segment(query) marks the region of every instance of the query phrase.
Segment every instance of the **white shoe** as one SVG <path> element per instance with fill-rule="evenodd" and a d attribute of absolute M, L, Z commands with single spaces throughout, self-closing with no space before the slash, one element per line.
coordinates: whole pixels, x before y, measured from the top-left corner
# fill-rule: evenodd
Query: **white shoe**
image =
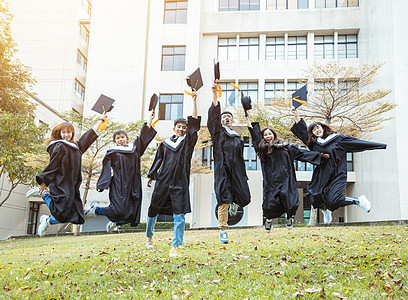
<path fill-rule="evenodd" d="M 360 195 L 362 196 L 357 197 L 358 201 L 357 205 L 367 212 L 370 212 L 371 208 L 371 204 L 370 202 L 365 195 Z"/>
<path fill-rule="evenodd" d="M 26 197 L 28 198 L 33 197 L 37 197 L 41 198 L 42 196 L 42 192 L 41 194 L 38 187 L 35 187 L 31 189 L 26 193 Z"/>
<path fill-rule="evenodd" d="M 48 222 L 49 216 L 47 215 L 42 215 L 40 218 L 40 226 L 39 224 L 37 232 L 40 237 L 44 236 L 45 234 L 46 229 L 49 227 L 50 223 Z"/>
<path fill-rule="evenodd" d="M 112 231 L 118 227 L 116 223 L 116 222 L 109 221 L 106 225 L 106 231 L 107 233 L 111 233 Z"/>
<path fill-rule="evenodd" d="M 286 219 L 286 226 L 288 230 L 289 228 L 289 230 L 293 228 L 293 218 L 288 218 L 290 219 Z"/>
<path fill-rule="evenodd" d="M 221 243 L 226 244 L 229 242 L 227 231 L 228 230 L 220 230 L 220 235 L 219 239 Z"/>
<path fill-rule="evenodd" d="M 265 222 L 265 230 L 268 234 L 271 230 L 272 226 L 272 219 L 266 219 Z"/>
<path fill-rule="evenodd" d="M 179 251 L 179 246 L 176 247 L 174 246 L 173 245 L 169 253 L 169 257 L 174 258 L 178 257 Z"/>
<path fill-rule="evenodd" d="M 153 238 L 147 238 L 147 240 L 146 245 L 147 249 L 152 249 L 154 247 L 154 243 Z"/>
<path fill-rule="evenodd" d="M 90 207 L 89 208 L 85 210 L 84 214 L 85 216 L 85 220 L 89 219 L 90 218 L 96 217 L 96 208 L 98 207 L 99 203 L 98 201 L 93 201 L 90 205 Z"/>
<path fill-rule="evenodd" d="M 229 214 L 233 217 L 235 217 L 237 214 L 238 209 L 238 205 L 234 203 L 230 204 L 229 210 Z"/>
<path fill-rule="evenodd" d="M 323 222 L 326 226 L 327 225 L 331 224 L 332 220 L 332 213 L 331 211 L 326 209 L 327 210 L 322 210 L 323 216 Z"/>

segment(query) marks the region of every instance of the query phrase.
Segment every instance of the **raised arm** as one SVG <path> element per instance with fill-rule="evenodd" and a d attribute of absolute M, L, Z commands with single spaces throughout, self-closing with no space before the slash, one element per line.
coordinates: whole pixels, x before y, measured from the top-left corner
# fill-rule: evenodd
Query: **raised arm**
<path fill-rule="evenodd" d="M 259 150 L 259 143 L 260 143 L 262 139 L 262 135 L 260 127 L 258 122 L 253 122 L 255 123 L 249 123 L 248 128 L 251 135 L 252 141 L 253 146 L 256 152 L 260 151 Z M 249 119 L 248 117 L 247 121 Z"/>
<path fill-rule="evenodd" d="M 245 117 L 247 122 L 247 126 L 248 128 L 252 128 L 252 124 L 251 124 L 249 115 L 248 113 L 246 117 Z"/>
<path fill-rule="evenodd" d="M 196 119 L 198 118 L 197 107 L 197 102 L 196 104 L 197 97 L 197 93 L 194 89 L 192 93 L 193 95 L 192 99 L 193 103 L 192 117 Z"/>
<path fill-rule="evenodd" d="M 292 114 L 294 115 L 295 121 L 297 123 L 299 123 L 300 119 L 299 114 L 298 116 L 298 112 L 294 106 L 292 106 L 291 109 Z"/>
<path fill-rule="evenodd" d="M 216 107 L 217 106 L 219 102 L 218 101 L 217 94 L 218 88 L 216 84 L 214 84 L 212 85 L 213 99 L 213 105 Z"/>
<path fill-rule="evenodd" d="M 351 137 L 345 136 L 340 140 L 339 141 L 339 146 L 346 150 L 348 152 L 360 152 L 368 150 L 382 149 L 386 149 L 386 144 L 379 143 L 375 142 L 366 141 L 358 139 Z"/>
<path fill-rule="evenodd" d="M 155 116 L 155 110 L 153 109 L 150 116 L 149 117 L 147 124 L 148 127 L 151 128 L 153 120 Z"/>

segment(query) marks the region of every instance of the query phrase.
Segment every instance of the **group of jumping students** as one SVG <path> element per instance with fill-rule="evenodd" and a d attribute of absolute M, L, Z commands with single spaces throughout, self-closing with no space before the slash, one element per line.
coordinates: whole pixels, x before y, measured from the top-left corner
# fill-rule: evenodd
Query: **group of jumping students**
<path fill-rule="evenodd" d="M 122 224 L 130 224 L 135 227 L 140 221 L 142 194 L 142 185 L 140 167 L 140 158 L 157 133 L 151 125 L 155 115 L 154 109 L 133 144 L 128 144 L 129 138 L 126 132 L 122 130 L 116 131 L 112 137 L 116 146 L 108 150 L 103 160 L 103 167 L 97 185 L 98 192 L 109 189 L 110 205 L 102 208 L 95 200 L 85 212 L 80 196 L 81 172 L 81 156 L 97 138 L 97 133 L 106 116 L 91 129 L 84 133 L 78 141 L 74 141 L 75 130 L 71 123 L 65 122 L 53 128 L 50 139 L 45 141 L 50 157 L 50 162 L 43 172 L 36 177 L 38 186 L 27 192 L 26 197 L 41 197 L 49 208 L 51 216 L 41 215 L 38 235 L 43 236 L 51 224 L 65 223 L 84 224 L 85 219 L 105 214 L 109 220 L 105 229 L 110 232 Z M 296 109 L 292 106 L 292 112 L 296 121 L 291 130 L 310 150 L 300 149 L 281 140 L 273 129 L 268 127 L 261 130 L 258 122 L 250 123 L 250 116 L 246 117 L 254 148 L 261 161 L 263 180 L 263 210 L 266 232 L 270 232 L 273 219 L 285 214 L 287 228 L 292 228 L 294 216 L 300 203 L 294 166 L 294 159 L 311 163 L 315 166 L 311 180 L 307 187 L 307 195 L 313 207 L 322 209 L 325 224 L 330 224 L 332 220 L 331 214 L 336 209 L 353 204 L 357 205 L 367 212 L 371 210 L 371 204 L 364 195 L 357 197 L 346 197 L 344 193 L 347 182 L 347 168 L 346 153 L 386 148 L 385 144 L 370 142 L 338 134 L 329 126 L 318 122 L 307 125 L 298 115 Z M 191 212 L 189 186 L 191 160 L 196 142 L 201 120 L 197 113 L 197 94 L 194 90 L 192 94 L 193 108 L 192 115 L 187 119 L 181 118 L 174 121 L 174 135 L 168 138 L 159 145 L 154 161 L 148 174 L 148 187 L 156 180 L 149 208 L 146 229 L 146 245 L 149 250 L 154 247 L 153 235 L 158 214 L 172 215 L 174 222 L 174 236 L 169 256 L 176 258 L 179 254 L 179 248 L 183 243 L 185 223 L 185 214 Z M 212 85 L 213 100 L 208 112 L 207 126 L 209 130 L 213 147 L 214 167 L 214 190 L 217 200 L 220 235 L 219 239 L 221 243 L 229 243 L 227 231 L 229 215 L 235 216 L 239 207 L 244 207 L 250 203 L 250 195 L 243 154 L 243 143 L 239 134 L 231 128 L 234 123 L 233 114 L 227 111 L 221 112 L 220 104 L 217 97 L 217 84 Z"/>

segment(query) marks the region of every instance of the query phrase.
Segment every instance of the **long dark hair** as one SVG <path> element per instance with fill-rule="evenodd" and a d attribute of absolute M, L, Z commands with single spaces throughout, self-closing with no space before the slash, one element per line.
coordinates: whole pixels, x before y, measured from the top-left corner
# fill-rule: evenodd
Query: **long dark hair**
<path fill-rule="evenodd" d="M 278 138 L 277 133 L 272 128 L 268 127 L 262 129 L 261 133 L 262 137 L 261 141 L 259 142 L 258 149 L 259 149 L 257 154 L 260 158 L 262 161 L 266 161 L 267 157 L 271 155 L 274 149 L 278 146 L 282 147 L 283 146 L 283 142 L 282 140 Z M 263 137 L 264 137 L 264 133 L 266 130 L 270 130 L 273 134 L 274 136 L 274 140 L 270 143 L 266 141 Z"/>
<path fill-rule="evenodd" d="M 308 126 L 308 138 L 307 145 L 308 147 L 313 146 L 316 142 L 317 138 L 313 133 L 313 129 L 318 125 L 320 125 L 322 127 L 323 131 L 323 135 L 322 137 L 323 139 L 330 135 L 334 133 L 336 133 L 337 132 L 328 125 L 320 122 L 314 122 Z"/>

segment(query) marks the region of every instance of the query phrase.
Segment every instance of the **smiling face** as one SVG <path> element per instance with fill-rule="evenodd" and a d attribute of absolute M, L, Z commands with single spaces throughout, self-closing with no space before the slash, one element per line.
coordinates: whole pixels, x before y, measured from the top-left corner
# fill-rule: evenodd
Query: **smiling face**
<path fill-rule="evenodd" d="M 173 129 L 173 130 L 175 133 L 176 138 L 183 136 L 186 134 L 187 125 L 183 123 L 177 123 Z"/>
<path fill-rule="evenodd" d="M 232 115 L 228 113 L 225 113 L 221 115 L 221 123 L 226 126 L 229 127 L 231 127 L 232 126 L 234 122 L 233 117 Z"/>
<path fill-rule="evenodd" d="M 73 137 L 73 132 L 68 129 L 70 128 L 62 128 L 60 134 L 62 139 L 69 141 L 71 141 Z"/>
<path fill-rule="evenodd" d="M 266 142 L 271 143 L 275 138 L 275 137 L 272 131 L 268 129 L 266 129 L 263 134 L 263 138 L 264 138 Z"/>
<path fill-rule="evenodd" d="M 128 142 L 129 138 L 123 133 L 119 133 L 115 135 L 114 142 L 119 146 L 126 146 Z"/>
<path fill-rule="evenodd" d="M 313 135 L 315 135 L 317 137 L 323 137 L 324 131 L 321 125 L 317 124 L 313 127 L 312 131 Z"/>

